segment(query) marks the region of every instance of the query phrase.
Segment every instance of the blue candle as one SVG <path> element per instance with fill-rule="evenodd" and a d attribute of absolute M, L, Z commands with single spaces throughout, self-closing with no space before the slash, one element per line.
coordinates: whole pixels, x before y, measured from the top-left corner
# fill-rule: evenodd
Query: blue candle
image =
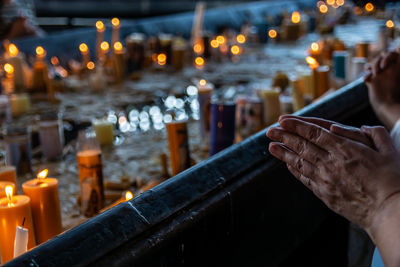
<path fill-rule="evenodd" d="M 236 104 L 232 102 L 217 102 L 211 102 L 211 117 L 210 140 L 210 154 L 211 156 L 226 148 L 230 146 L 234 143 L 235 133 L 235 114 Z"/>
<path fill-rule="evenodd" d="M 334 77 L 338 79 L 340 79 L 347 80 L 348 76 L 349 60 L 349 53 L 346 51 L 335 51 L 333 54 L 333 61 Z"/>

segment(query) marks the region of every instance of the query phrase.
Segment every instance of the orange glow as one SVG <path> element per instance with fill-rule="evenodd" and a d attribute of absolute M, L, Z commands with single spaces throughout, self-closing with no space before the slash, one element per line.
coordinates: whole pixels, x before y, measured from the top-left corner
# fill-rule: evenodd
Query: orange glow
<path fill-rule="evenodd" d="M 211 47 L 214 48 L 218 48 L 219 46 L 219 42 L 216 40 L 212 40 L 210 43 Z"/>
<path fill-rule="evenodd" d="M 365 6 L 365 10 L 368 12 L 372 12 L 374 9 L 374 5 L 371 3 L 367 3 Z"/>
<path fill-rule="evenodd" d="M 103 31 L 105 27 L 103 22 L 101 21 L 97 21 L 96 23 L 96 27 L 98 31 Z"/>
<path fill-rule="evenodd" d="M 217 42 L 221 45 L 225 43 L 225 41 L 226 41 L 224 36 L 217 36 L 216 39 Z"/>
<path fill-rule="evenodd" d="M 86 53 L 88 51 L 88 47 L 85 43 L 81 43 L 79 46 L 79 50 L 83 53 Z"/>
<path fill-rule="evenodd" d="M 311 45 L 311 50 L 314 52 L 318 52 L 319 50 L 319 44 L 315 42 L 314 41 Z"/>
<path fill-rule="evenodd" d="M 51 59 L 51 63 L 54 65 L 59 65 L 59 61 L 57 57 L 55 56 L 54 55 Z"/>
<path fill-rule="evenodd" d="M 8 184 L 5 188 L 6 195 L 8 202 L 8 206 L 12 206 L 13 204 L 12 205 L 13 190 L 13 186 L 9 185 Z"/>
<path fill-rule="evenodd" d="M 322 5 L 319 7 L 319 11 L 324 14 L 328 12 L 328 6 L 324 5 Z"/>
<path fill-rule="evenodd" d="M 39 56 L 43 56 L 45 53 L 45 49 L 44 51 L 43 47 L 39 46 L 37 47 L 36 48 L 36 54 Z"/>
<path fill-rule="evenodd" d="M 292 13 L 291 17 L 291 21 L 295 24 L 299 23 L 301 20 L 301 16 L 299 12 L 296 11 Z"/>
<path fill-rule="evenodd" d="M 122 51 L 123 47 L 122 43 L 120 42 L 115 42 L 114 45 L 114 50 L 117 51 Z"/>
<path fill-rule="evenodd" d="M 195 44 L 193 48 L 194 52 L 197 54 L 201 54 L 203 51 L 203 46 L 200 44 Z"/>
<path fill-rule="evenodd" d="M 328 0 L 325 2 L 329 5 L 331 5 L 335 4 L 335 0 Z"/>
<path fill-rule="evenodd" d="M 355 8 L 354 6 L 353 13 L 356 15 L 361 15 L 362 13 L 362 9 L 360 7 L 356 6 Z"/>
<path fill-rule="evenodd" d="M 204 79 L 201 79 L 199 82 L 200 86 L 205 86 L 207 83 L 208 82 Z"/>
<path fill-rule="evenodd" d="M 196 65 L 199 66 L 203 66 L 205 62 L 203 58 L 201 57 L 196 57 L 195 62 Z"/>
<path fill-rule="evenodd" d="M 273 29 L 270 29 L 268 33 L 269 37 L 273 39 L 277 37 L 277 31 Z"/>
<path fill-rule="evenodd" d="M 243 34 L 239 34 L 236 39 L 239 44 L 242 44 L 246 42 L 246 38 Z"/>
<path fill-rule="evenodd" d="M 44 179 L 47 177 L 48 173 L 48 169 L 44 169 L 44 170 L 38 173 L 37 176 L 37 177 L 39 180 Z"/>
<path fill-rule="evenodd" d="M 386 23 L 386 27 L 391 28 L 395 27 L 394 26 L 394 22 L 392 20 L 388 20 Z"/>
<path fill-rule="evenodd" d="M 115 27 L 118 27 L 120 24 L 120 20 L 117 18 L 113 18 L 111 22 L 113 23 L 111 24 Z"/>
<path fill-rule="evenodd" d="M 339 6 L 339 7 L 344 5 L 345 3 L 345 1 L 343 0 L 336 0 L 336 5 Z"/>
<path fill-rule="evenodd" d="M 317 3 L 317 7 L 320 8 L 320 6 L 325 4 L 325 2 L 323 1 L 318 1 Z"/>
<path fill-rule="evenodd" d="M 4 69 L 7 74 L 13 74 L 14 72 L 14 68 L 11 64 L 7 63 L 4 65 Z"/>
<path fill-rule="evenodd" d="M 159 63 L 162 62 L 166 62 L 167 58 L 166 54 L 162 53 L 157 56 L 157 60 Z"/>
<path fill-rule="evenodd" d="M 8 47 L 8 51 L 10 56 L 14 57 L 18 55 L 19 51 L 17 47 L 15 46 L 17 45 L 11 44 Z"/>
<path fill-rule="evenodd" d="M 310 67 L 314 69 L 318 68 L 319 65 L 315 58 L 309 56 L 306 58 L 306 62 L 310 65 Z"/>
<path fill-rule="evenodd" d="M 233 55 L 237 55 L 240 54 L 241 50 L 241 48 L 237 45 L 235 45 L 231 47 L 231 52 Z"/>
<path fill-rule="evenodd" d="M 94 62 L 91 61 L 87 63 L 87 67 L 89 70 L 93 70 L 95 67 L 95 66 Z"/>
<path fill-rule="evenodd" d="M 109 43 L 105 41 L 103 41 L 100 46 L 103 51 L 107 51 L 109 48 Z"/>
<path fill-rule="evenodd" d="M 131 191 L 127 191 L 125 194 L 125 200 L 127 201 L 133 198 L 133 193 Z"/>

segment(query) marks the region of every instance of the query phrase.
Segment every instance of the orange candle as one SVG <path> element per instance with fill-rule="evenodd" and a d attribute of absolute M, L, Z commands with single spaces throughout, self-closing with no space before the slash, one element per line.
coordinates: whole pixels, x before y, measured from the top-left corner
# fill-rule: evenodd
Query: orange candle
<path fill-rule="evenodd" d="M 46 51 L 40 46 L 39 45 L 36 49 L 36 59 L 33 70 L 32 86 L 32 90 L 36 92 L 44 92 L 44 93 L 48 91 L 49 83 L 48 71 L 46 63 L 44 62 L 46 55 Z"/>
<path fill-rule="evenodd" d="M 33 224 L 31 212 L 30 201 L 30 197 L 22 195 L 13 196 L 12 186 L 8 186 L 6 190 L 7 197 L 0 199 L 0 221 L 1 225 L 0 230 L 0 246 L 2 263 L 8 262 L 13 259 L 14 245 L 15 235 L 17 226 L 21 226 L 25 219 L 24 227 L 28 229 L 28 249 L 32 248 L 36 245 Z"/>
<path fill-rule="evenodd" d="M 16 170 L 14 166 L 5 166 L 0 168 L 0 181 L 8 181 L 13 183 L 16 184 Z"/>
<path fill-rule="evenodd" d="M 47 169 L 38 174 L 37 179 L 33 179 L 26 182 L 22 185 L 24 194 L 30 197 L 36 237 L 38 244 L 40 244 L 52 238 L 62 231 L 62 227 L 60 207 L 58 191 L 58 181 L 54 178 L 46 178 L 48 171 Z"/>
<path fill-rule="evenodd" d="M 16 192 L 16 187 L 14 183 L 7 181 L 0 181 L 0 199 L 6 197 L 6 193 L 5 188 L 8 186 L 12 186 L 13 190 L 13 192 Z"/>

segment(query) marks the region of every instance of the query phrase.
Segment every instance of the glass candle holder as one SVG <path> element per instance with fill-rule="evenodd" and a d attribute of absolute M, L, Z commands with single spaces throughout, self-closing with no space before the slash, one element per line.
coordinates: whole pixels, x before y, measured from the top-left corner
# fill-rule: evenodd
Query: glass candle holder
<path fill-rule="evenodd" d="M 39 128 L 39 137 L 41 150 L 45 159 L 51 161 L 58 160 L 62 157 L 63 149 L 64 137 L 62 120 L 59 117 L 57 113 L 47 113 L 40 116 L 40 120 L 38 124 Z"/>

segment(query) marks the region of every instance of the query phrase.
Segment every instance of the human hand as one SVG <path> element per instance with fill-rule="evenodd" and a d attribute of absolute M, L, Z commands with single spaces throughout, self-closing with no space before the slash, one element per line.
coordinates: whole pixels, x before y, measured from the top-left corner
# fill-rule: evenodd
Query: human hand
<path fill-rule="evenodd" d="M 272 154 L 286 163 L 290 172 L 304 184 L 331 209 L 367 230 L 373 238 L 376 227 L 379 223 L 382 213 L 390 204 L 393 199 L 400 196 L 400 157 L 395 148 L 389 135 L 383 127 L 364 127 L 360 130 L 373 141 L 376 150 L 358 142 L 337 135 L 318 125 L 305 121 L 300 118 L 281 118 L 280 123 L 281 127 L 270 128 L 266 136 L 279 143 L 271 143 L 269 149 Z"/>

